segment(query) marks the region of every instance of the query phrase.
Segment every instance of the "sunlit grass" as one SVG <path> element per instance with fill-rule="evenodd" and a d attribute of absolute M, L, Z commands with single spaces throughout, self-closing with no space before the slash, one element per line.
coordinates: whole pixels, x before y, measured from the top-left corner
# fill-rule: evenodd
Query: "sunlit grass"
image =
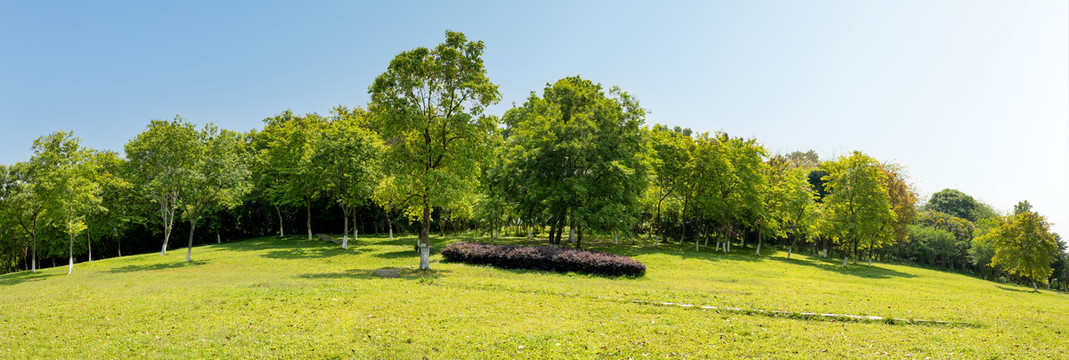
<path fill-rule="evenodd" d="M 184 264 L 184 250 L 164 255 L 150 254 L 76 264 L 74 274 L 65 276 L 65 267 L 0 276 L 0 358 L 263 358 L 594 358 L 813 357 L 1052 358 L 1069 357 L 1069 297 L 942 272 L 885 264 L 840 267 L 842 261 L 781 253 L 765 248 L 761 257 L 738 247 L 734 253 L 696 252 L 688 246 L 593 242 L 593 249 L 631 255 L 648 265 L 645 278 L 610 278 L 587 275 L 507 270 L 451 263 L 433 263 L 429 275 L 413 270 L 418 263 L 411 236 L 391 240 L 363 235 L 345 251 L 328 242 L 267 238 L 194 248 L 194 263 Z M 832 313 L 951 321 L 963 326 L 917 325 L 822 320 L 652 305 L 647 302 L 670 302 L 769 311 Z M 375 277 L 374 269 L 399 268 L 400 278 Z M 434 246 L 440 249 L 444 241 L 436 237 Z M 445 241 L 471 238 L 447 237 Z"/>

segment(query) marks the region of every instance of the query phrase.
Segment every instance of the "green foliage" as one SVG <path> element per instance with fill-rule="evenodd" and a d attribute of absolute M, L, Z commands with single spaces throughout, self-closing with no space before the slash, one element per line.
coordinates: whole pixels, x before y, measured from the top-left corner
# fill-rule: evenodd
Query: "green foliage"
<path fill-rule="evenodd" d="M 644 119 L 645 111 L 632 96 L 615 87 L 606 94 L 599 84 L 576 77 L 568 77 L 547 85 L 541 98 L 532 93 L 523 106 L 510 109 L 504 117 L 509 134 L 505 158 L 509 161 L 505 166 L 518 191 L 514 193 L 521 211 L 527 214 L 542 213 L 560 228 L 566 223 L 573 228 L 589 227 L 615 233 L 629 231 L 638 220 L 639 198 L 646 186 L 647 167 L 645 158 L 647 142 L 641 129 Z"/>
<path fill-rule="evenodd" d="M 979 204 L 974 198 L 955 189 L 944 189 L 932 195 L 930 199 L 924 206 L 925 210 L 937 211 L 974 222 L 978 220 L 978 210 Z"/>
<path fill-rule="evenodd" d="M 887 176 L 880 170 L 880 164 L 873 159 L 859 152 L 855 152 L 849 157 L 841 157 L 836 161 L 823 163 L 828 175 L 824 178 L 828 195 L 824 200 L 824 216 L 821 220 L 821 232 L 831 237 L 838 242 L 847 245 L 847 250 L 853 250 L 857 262 L 857 250 L 859 246 L 870 251 L 893 243 L 894 239 L 892 230 L 895 214 L 891 208 L 890 199 L 885 185 Z"/>
<path fill-rule="evenodd" d="M 124 146 L 129 168 L 130 182 L 148 199 L 157 204 L 164 232 L 164 239 L 161 253 L 166 253 L 176 212 L 181 204 L 181 196 L 186 187 L 197 152 L 197 131 L 193 125 L 176 116 L 173 121 L 152 120 L 145 131 L 139 134 Z"/>
<path fill-rule="evenodd" d="M 1001 266 L 1011 273 L 1030 279 L 1034 282 L 1045 282 L 1052 272 L 1051 265 L 1054 261 L 1058 248 L 1054 235 L 1050 232 L 1046 218 L 1038 214 L 1028 211 L 1024 211 L 1019 213 L 995 219 L 995 227 L 982 235 L 985 242 L 991 244 L 995 252 L 990 264 Z"/>
<path fill-rule="evenodd" d="M 415 202 L 400 201 L 417 206 L 422 210 L 421 242 L 426 244 L 429 236 L 431 207 L 445 206 L 464 198 L 474 191 L 480 168 L 490 154 L 487 150 L 487 137 L 497 126 L 497 118 L 482 116 L 482 111 L 501 97 L 497 86 L 488 80 L 481 56 L 484 49 L 483 42 L 469 42 L 462 33 L 447 31 L 445 42 L 432 49 L 420 47 L 397 55 L 390 63 L 386 71 L 375 79 L 369 90 L 372 99 L 370 110 L 375 116 L 374 127 L 386 142 L 385 169 L 397 192 L 417 198 Z M 425 255 L 421 263 L 426 265 Z"/>
<path fill-rule="evenodd" d="M 80 139 L 67 132 L 61 131 L 36 139 L 33 146 L 34 154 L 29 161 L 37 170 L 37 177 L 33 184 L 35 193 L 40 194 L 39 200 L 49 209 L 48 213 L 55 217 L 53 221 L 61 226 L 68 239 L 68 254 L 71 260 L 68 275 L 73 268 L 74 246 L 74 237 L 86 230 L 85 216 L 99 206 L 100 200 L 99 195 L 100 189 L 95 181 L 96 173 L 95 163 L 89 161 L 91 151 L 81 146 Z M 58 248 L 54 242 L 52 249 Z"/>

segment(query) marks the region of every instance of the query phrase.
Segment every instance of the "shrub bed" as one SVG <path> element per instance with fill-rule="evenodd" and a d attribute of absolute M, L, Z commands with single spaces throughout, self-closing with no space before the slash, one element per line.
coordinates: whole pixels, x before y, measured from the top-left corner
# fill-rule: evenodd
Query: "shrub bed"
<path fill-rule="evenodd" d="M 463 242 L 453 242 L 440 251 L 445 260 L 470 264 L 484 264 L 507 269 L 525 269 L 560 272 L 579 272 L 610 276 L 643 276 L 646 270 L 645 265 L 630 257 L 606 253 L 572 249 L 563 249 L 546 246 L 520 246 L 483 244 Z"/>

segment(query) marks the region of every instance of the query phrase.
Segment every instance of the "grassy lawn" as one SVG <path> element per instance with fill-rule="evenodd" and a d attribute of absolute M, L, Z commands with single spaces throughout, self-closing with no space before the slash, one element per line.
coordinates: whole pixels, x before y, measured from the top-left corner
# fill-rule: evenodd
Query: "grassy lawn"
<path fill-rule="evenodd" d="M 593 244 L 595 249 L 634 256 L 649 267 L 645 278 L 604 278 L 584 275 L 502 270 L 454 263 L 432 263 L 432 274 L 419 274 L 411 236 L 394 240 L 363 236 L 346 251 L 331 243 L 296 238 L 265 238 L 194 248 L 194 264 L 184 264 L 185 249 L 176 249 L 164 256 L 150 254 L 76 264 L 72 276 L 62 267 L 0 276 L 0 358 L 431 358 L 722 358 L 726 357 L 809 358 L 1069 358 L 1069 295 L 1048 292 L 1030 293 L 1030 288 L 984 281 L 960 275 L 887 264 L 841 268 L 841 261 L 828 260 L 764 249 L 760 258 L 746 248 L 727 255 L 674 246 Z M 935 325 L 807 319 L 787 316 L 654 305 L 649 302 L 671 302 L 752 310 L 831 313 L 948 321 L 954 324 Z M 374 269 L 400 268 L 400 278 L 378 278 Z"/>

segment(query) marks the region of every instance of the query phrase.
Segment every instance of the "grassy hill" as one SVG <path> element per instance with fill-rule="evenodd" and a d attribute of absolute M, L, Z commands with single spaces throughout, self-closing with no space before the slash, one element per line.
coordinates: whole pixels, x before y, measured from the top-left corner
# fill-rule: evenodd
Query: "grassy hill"
<path fill-rule="evenodd" d="M 412 270 L 418 263 L 409 237 L 392 240 L 363 236 L 346 251 L 331 243 L 296 238 L 263 238 L 194 248 L 194 263 L 184 264 L 184 248 L 164 255 L 150 254 L 76 264 L 73 275 L 65 275 L 66 267 L 0 275 L 0 358 L 99 358 L 103 357 L 194 358 L 643 358 L 792 357 L 1069 358 L 1069 295 L 1048 292 L 1031 293 L 1029 288 L 983 281 L 960 275 L 887 264 L 841 268 L 837 261 L 780 253 L 758 257 L 743 249 L 731 254 L 686 251 L 674 246 L 596 244 L 600 249 L 634 256 L 649 267 L 644 278 L 606 278 L 584 275 L 502 270 L 454 263 L 433 263 L 433 274 L 420 274 Z M 920 324 L 901 321 L 849 321 L 799 315 L 806 312 L 880 316 L 889 318 L 941 320 L 947 324 Z M 400 278 L 379 278 L 375 269 L 400 268 Z M 718 309 L 658 304 L 665 302 L 712 306 Z"/>

